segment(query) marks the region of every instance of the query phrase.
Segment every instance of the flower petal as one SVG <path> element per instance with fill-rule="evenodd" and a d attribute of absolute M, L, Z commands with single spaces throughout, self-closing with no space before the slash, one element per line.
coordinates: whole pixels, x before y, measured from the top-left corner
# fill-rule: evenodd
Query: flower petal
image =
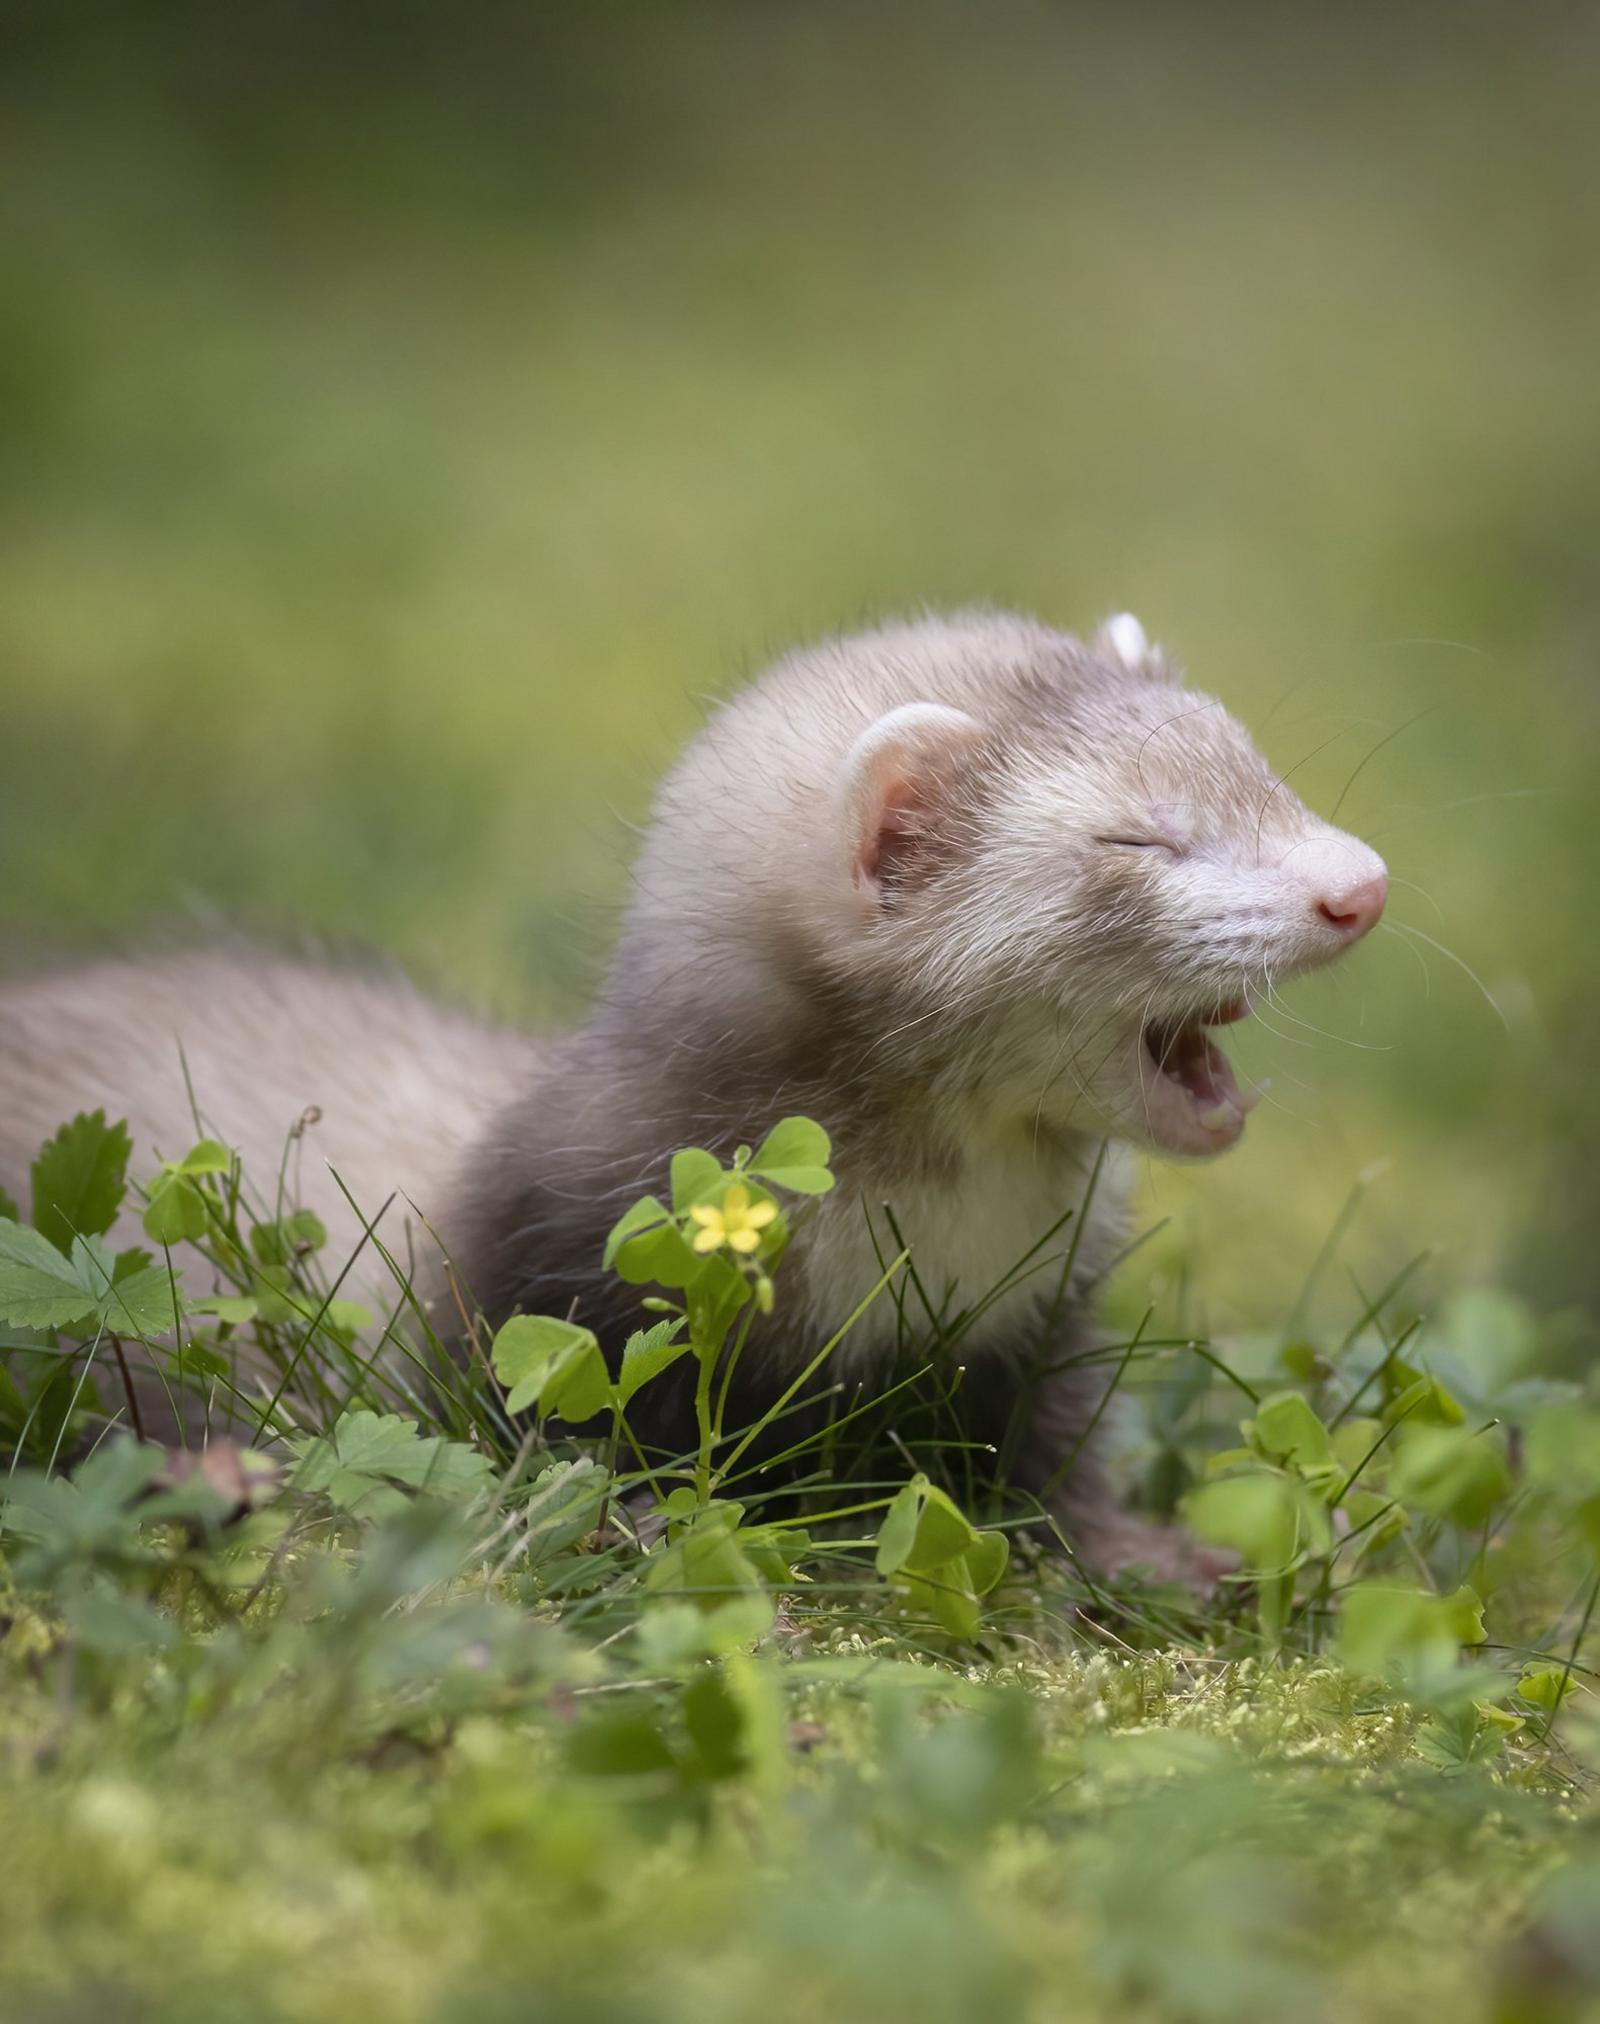
<path fill-rule="evenodd" d="M 693 1240 L 692 1247 L 696 1253 L 707 1254 L 720 1248 L 725 1239 L 725 1234 L 720 1227 L 706 1227 L 697 1232 Z"/>
<path fill-rule="evenodd" d="M 741 1227 L 730 1232 L 727 1238 L 728 1245 L 737 1252 L 750 1253 L 757 1249 L 760 1241 L 758 1233 L 749 1227 Z"/>

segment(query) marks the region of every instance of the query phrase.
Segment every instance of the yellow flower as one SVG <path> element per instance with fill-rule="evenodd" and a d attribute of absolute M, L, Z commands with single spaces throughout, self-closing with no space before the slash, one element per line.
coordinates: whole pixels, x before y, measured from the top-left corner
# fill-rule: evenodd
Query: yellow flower
<path fill-rule="evenodd" d="M 693 1249 L 699 1253 L 709 1253 L 724 1247 L 747 1255 L 759 1247 L 761 1230 L 773 1221 L 777 1213 L 776 1205 L 769 1201 L 753 1201 L 745 1184 L 734 1182 L 727 1188 L 719 1205 L 698 1204 L 690 1208 L 690 1216 L 700 1227 L 693 1239 Z"/>

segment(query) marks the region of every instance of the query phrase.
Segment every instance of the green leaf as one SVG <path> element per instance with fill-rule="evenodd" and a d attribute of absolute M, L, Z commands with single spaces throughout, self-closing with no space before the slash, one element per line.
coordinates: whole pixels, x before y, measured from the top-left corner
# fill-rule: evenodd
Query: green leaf
<path fill-rule="evenodd" d="M 699 1673 L 684 1690 L 682 1703 L 685 1725 L 699 1761 L 694 1769 L 710 1781 L 734 1777 L 746 1767 L 743 1745 L 744 1714 L 718 1672 L 709 1670 Z"/>
<path fill-rule="evenodd" d="M 209 1217 L 204 1197 L 194 1182 L 178 1170 L 169 1168 L 158 1175 L 152 1184 L 142 1220 L 144 1230 L 155 1242 L 166 1247 L 200 1239 L 208 1229 Z"/>
<path fill-rule="evenodd" d="M 1281 1392 L 1261 1401 L 1253 1421 L 1245 1422 L 1244 1433 L 1267 1459 L 1303 1469 L 1317 1469 L 1334 1460 L 1327 1430 L 1308 1403 L 1298 1392 Z"/>
<path fill-rule="evenodd" d="M 648 1713 L 629 1713 L 593 1715 L 576 1729 L 567 1748 L 572 1769 L 586 1775 L 636 1777 L 675 1772 L 675 1759 L 655 1720 Z"/>
<path fill-rule="evenodd" d="M 1371 1491 L 1358 1487 L 1349 1491 L 1341 1501 L 1343 1510 L 1353 1530 L 1360 1532 L 1355 1542 L 1356 1557 L 1369 1554 L 1398 1537 L 1405 1530 L 1406 1519 L 1403 1507 L 1383 1491 Z"/>
<path fill-rule="evenodd" d="M 523 1510 L 526 1544 L 522 1557 L 525 1565 L 538 1568 L 595 1530 L 610 1480 L 609 1472 L 587 1455 L 551 1463 L 536 1479 L 531 1496 Z"/>
<path fill-rule="evenodd" d="M 208 1295 L 188 1302 L 189 1312 L 209 1315 L 228 1325 L 239 1326 L 255 1320 L 259 1311 L 259 1303 L 250 1296 Z"/>
<path fill-rule="evenodd" d="M 694 1204 L 706 1199 L 717 1190 L 724 1178 L 721 1165 L 714 1155 L 700 1148 L 685 1148 L 674 1154 L 671 1162 L 670 1177 L 672 1206 L 675 1214 L 681 1216 Z"/>
<path fill-rule="evenodd" d="M 1531 1485 L 1565 1500 L 1586 1500 L 1600 1483 L 1600 1415 L 1578 1407 L 1546 1408 L 1536 1413 L 1527 1425 L 1524 1451 L 1527 1479 Z"/>
<path fill-rule="evenodd" d="M 765 1581 L 774 1587 L 783 1587 L 795 1580 L 796 1563 L 810 1553 L 813 1542 L 805 1529 L 771 1525 L 747 1528 L 741 1534 L 742 1547 Z"/>
<path fill-rule="evenodd" d="M 1339 1636 L 1340 1657 L 1353 1673 L 1421 1677 L 1437 1674 L 1454 1665 L 1460 1646 L 1482 1644 L 1485 1635 L 1481 1603 L 1473 1590 L 1463 1586 L 1448 1598 L 1372 1581 L 1351 1588 L 1344 1599 Z"/>
<path fill-rule="evenodd" d="M 602 1264 L 607 1269 L 611 1269 L 622 1246 L 631 1238 L 645 1230 L 654 1228 L 668 1219 L 669 1213 L 665 1205 L 653 1196 L 646 1196 L 635 1202 L 618 1220 L 608 1235 L 603 1253 Z"/>
<path fill-rule="evenodd" d="M 114 1258 L 99 1237 L 77 1237 L 66 1258 L 38 1232 L 14 1223 L 0 1221 L 0 1320 L 19 1327 L 83 1330 L 92 1322 L 122 1334 L 145 1336 L 171 1330 L 174 1326 L 173 1279 L 166 1268 L 141 1264 L 144 1253 L 124 1253 Z"/>
<path fill-rule="evenodd" d="M 236 1360 L 212 1341 L 191 1336 L 179 1347 L 172 1349 L 165 1359 L 163 1368 L 175 1381 L 192 1380 L 198 1377 L 232 1378 Z"/>
<path fill-rule="evenodd" d="M 493 1478 L 487 1458 L 465 1445 L 436 1436 L 422 1436 L 415 1422 L 398 1416 L 359 1409 L 343 1413 L 328 1436 L 301 1437 L 290 1444 L 299 1459 L 290 1481 L 298 1491 L 323 1493 L 340 1509 L 365 1518 L 381 1517 L 405 1507 L 404 1490 L 419 1491 L 443 1500 L 460 1501 L 477 1496 Z"/>
<path fill-rule="evenodd" d="M 96 1448 L 71 1477 L 21 1470 L 7 1480 L 0 1495 L 7 1529 L 64 1561 L 116 1554 L 129 1547 L 134 1509 L 166 1459 L 161 1449 L 126 1438 L 111 1440 Z"/>
<path fill-rule="evenodd" d="M 536 1403 L 541 1416 L 555 1415 L 574 1423 L 593 1417 L 611 1402 L 610 1376 L 593 1333 L 570 1322 L 542 1316 L 514 1316 L 496 1333 L 491 1350 L 491 1364 L 498 1379 L 510 1389 L 506 1409 L 515 1414 Z"/>
<path fill-rule="evenodd" d="M 320 1311 L 322 1328 L 344 1338 L 351 1338 L 373 1325 L 373 1313 L 363 1303 L 338 1297 L 328 1299 L 325 1303 L 318 1301 L 314 1312 Z"/>
<path fill-rule="evenodd" d="M 1334 1457 L 1346 1478 L 1359 1469 L 1359 1481 L 1366 1484 L 1382 1480 L 1389 1458 L 1380 1440 L 1384 1430 L 1381 1422 L 1374 1418 L 1359 1416 L 1344 1421 L 1330 1433 Z"/>
<path fill-rule="evenodd" d="M 1456 1427 L 1429 1425 L 1403 1428 L 1397 1440 L 1397 1453 L 1387 1484 L 1394 1497 L 1431 1515 L 1448 1517 L 1460 1525 L 1477 1528 L 1512 1490 L 1511 1476 L 1503 1448 L 1493 1435 Z"/>
<path fill-rule="evenodd" d="M 977 1530 L 945 1493 L 920 1473 L 900 1491 L 880 1530 L 875 1563 L 880 1576 L 904 1570 L 911 1573 L 928 1572 L 967 1552 L 978 1540 Z"/>
<path fill-rule="evenodd" d="M 80 1646 L 110 1658 L 168 1649 L 179 1643 L 179 1626 L 170 1618 L 135 1597 L 106 1587 L 82 1591 L 69 1600 L 65 1613 L 69 1631 Z"/>
<path fill-rule="evenodd" d="M 111 1228 L 126 1193 L 126 1168 L 132 1147 L 126 1124 L 108 1125 L 103 1109 L 79 1114 L 42 1148 L 31 1170 L 34 1227 L 63 1253 L 69 1252 L 76 1235 L 100 1236 Z"/>
<path fill-rule="evenodd" d="M 229 1172 L 233 1164 L 233 1155 L 227 1147 L 213 1139 L 202 1139 L 178 1162 L 169 1164 L 169 1168 L 189 1176 Z"/>
<path fill-rule="evenodd" d="M 721 1345 L 734 1319 L 752 1296 L 752 1283 L 725 1257 L 714 1254 L 696 1260 L 697 1269 L 684 1288 L 693 1345 L 701 1354 L 709 1353 Z"/>
<path fill-rule="evenodd" d="M 671 1219 L 666 1207 L 654 1197 L 645 1197 L 631 1207 L 611 1230 L 604 1249 L 603 1263 L 629 1284 L 657 1284 L 675 1289 L 687 1286 L 703 1264 Z"/>
<path fill-rule="evenodd" d="M 690 1350 L 690 1342 L 678 1338 L 684 1324 L 680 1317 L 670 1317 L 630 1337 L 624 1347 L 622 1360 L 615 1386 L 616 1399 L 625 1407 L 635 1393 Z"/>
<path fill-rule="evenodd" d="M 1492 1761 L 1502 1750 L 1505 1732 L 1495 1710 L 1480 1707 L 1468 1699 L 1457 1706 L 1438 1710 L 1418 1732 L 1416 1747 L 1423 1760 L 1441 1771 L 1460 1771 Z"/>
<path fill-rule="evenodd" d="M 0 1222 L 0 1321 L 21 1327 L 46 1329 L 71 1326 L 92 1314 L 97 1299 L 59 1250 L 41 1233 L 12 1221 Z"/>
<path fill-rule="evenodd" d="M 3 1187 L 0 1187 L 0 1220 L 9 1220 L 15 1222 L 21 1222 L 20 1208 Z"/>
<path fill-rule="evenodd" d="M 278 1220 L 255 1223 L 248 1232 L 251 1250 L 258 1263 L 265 1267 L 293 1265 L 300 1258 L 323 1248 L 327 1241 L 326 1226 L 312 1211 L 300 1209 Z"/>
<path fill-rule="evenodd" d="M 998 1531 L 986 1531 L 980 1533 L 965 1557 L 967 1569 L 975 1594 L 980 1596 L 988 1593 L 998 1584 L 1009 1562 L 1009 1541 L 1006 1534 Z"/>
<path fill-rule="evenodd" d="M 954 1637 L 970 1641 L 982 1621 L 978 1599 L 996 1585 L 1009 1562 L 1009 1545 L 1003 1533 L 980 1533 L 946 1494 L 920 1473 L 900 1491 L 880 1528 L 876 1556 L 877 1572 L 898 1582 L 912 1608 L 927 1611 Z"/>
<path fill-rule="evenodd" d="M 1552 1711 L 1577 1691 L 1577 1682 L 1572 1676 L 1570 1669 L 1560 1665 L 1544 1665 L 1526 1669 L 1519 1679 L 1516 1691 L 1523 1700 L 1546 1711 Z"/>
<path fill-rule="evenodd" d="M 1454 1294 L 1438 1319 L 1437 1334 L 1464 1363 L 1485 1395 L 1498 1393 L 1536 1362 L 1540 1345 L 1540 1325 L 1532 1310 L 1512 1293 L 1490 1288 L 1473 1288 Z"/>
<path fill-rule="evenodd" d="M 111 1285 L 105 1289 L 96 1309 L 97 1318 L 115 1333 L 144 1338 L 170 1334 L 178 1324 L 174 1304 L 174 1277 L 164 1264 L 144 1267 L 123 1277 L 114 1275 Z"/>
<path fill-rule="evenodd" d="M 735 1504 L 708 1505 L 667 1544 L 657 1546 L 650 1556 L 644 1584 L 652 1593 L 684 1595 L 703 1611 L 708 1611 L 731 1595 L 762 1591 L 761 1579 L 736 1538 L 743 1508 Z"/>
<path fill-rule="evenodd" d="M 1333 1540 L 1326 1509 L 1295 1480 L 1279 1471 L 1261 1470 L 1201 1485 L 1184 1500 L 1183 1512 L 1190 1529 L 1204 1542 L 1238 1550 L 1248 1572 L 1281 1574 L 1310 1552 L 1327 1552 Z"/>
<path fill-rule="evenodd" d="M 1397 1425 L 1404 1420 L 1416 1424 L 1460 1425 L 1465 1419 L 1464 1409 L 1445 1386 L 1430 1374 L 1423 1373 L 1401 1358 L 1393 1357 L 1386 1368 L 1384 1381 L 1387 1397 L 1382 1416 L 1386 1425 Z"/>
<path fill-rule="evenodd" d="M 735 1593 L 705 1609 L 683 1600 L 654 1601 L 639 1619 L 635 1648 L 641 1664 L 650 1671 L 673 1671 L 699 1660 L 721 1656 L 747 1648 L 771 1629 L 776 1610 L 770 1596 L 756 1589 Z"/>
<path fill-rule="evenodd" d="M 832 1150 L 827 1132 L 804 1116 L 792 1116 L 778 1121 L 749 1161 L 749 1171 L 792 1192 L 814 1195 L 826 1193 L 836 1184 L 827 1164 Z"/>

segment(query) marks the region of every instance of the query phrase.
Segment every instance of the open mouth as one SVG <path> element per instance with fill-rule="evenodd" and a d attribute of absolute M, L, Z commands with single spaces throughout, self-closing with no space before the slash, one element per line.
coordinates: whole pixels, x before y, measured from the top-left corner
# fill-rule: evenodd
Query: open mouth
<path fill-rule="evenodd" d="M 1248 1000 L 1236 999 L 1198 1013 L 1150 1021 L 1141 1029 L 1140 1070 L 1145 1116 L 1152 1136 L 1164 1150 L 1198 1157 L 1228 1149 L 1240 1137 L 1247 1114 L 1259 1099 L 1259 1093 L 1241 1091 L 1229 1061 L 1212 1039 L 1209 1029 L 1236 1022 L 1249 1015 Z"/>

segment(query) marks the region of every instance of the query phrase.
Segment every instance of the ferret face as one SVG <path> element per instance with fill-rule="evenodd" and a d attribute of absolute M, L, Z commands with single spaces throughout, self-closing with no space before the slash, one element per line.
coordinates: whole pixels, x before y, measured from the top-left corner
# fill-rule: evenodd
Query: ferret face
<path fill-rule="evenodd" d="M 1093 646 L 1000 684 L 989 708 L 975 683 L 973 711 L 916 703 L 891 711 L 858 740 L 847 769 L 846 820 L 858 906 L 856 956 L 877 971 L 886 996 L 924 1024 L 977 1033 L 986 1095 L 1054 1125 L 1109 1134 L 1183 1157 L 1208 1157 L 1236 1143 L 1256 1094 L 1241 1090 L 1211 1031 L 1241 1018 L 1267 989 L 1340 957 L 1378 922 L 1386 899 L 1386 868 L 1369 846 L 1312 815 L 1216 701 L 1178 686 L 1128 617 L 1105 627 Z"/>

